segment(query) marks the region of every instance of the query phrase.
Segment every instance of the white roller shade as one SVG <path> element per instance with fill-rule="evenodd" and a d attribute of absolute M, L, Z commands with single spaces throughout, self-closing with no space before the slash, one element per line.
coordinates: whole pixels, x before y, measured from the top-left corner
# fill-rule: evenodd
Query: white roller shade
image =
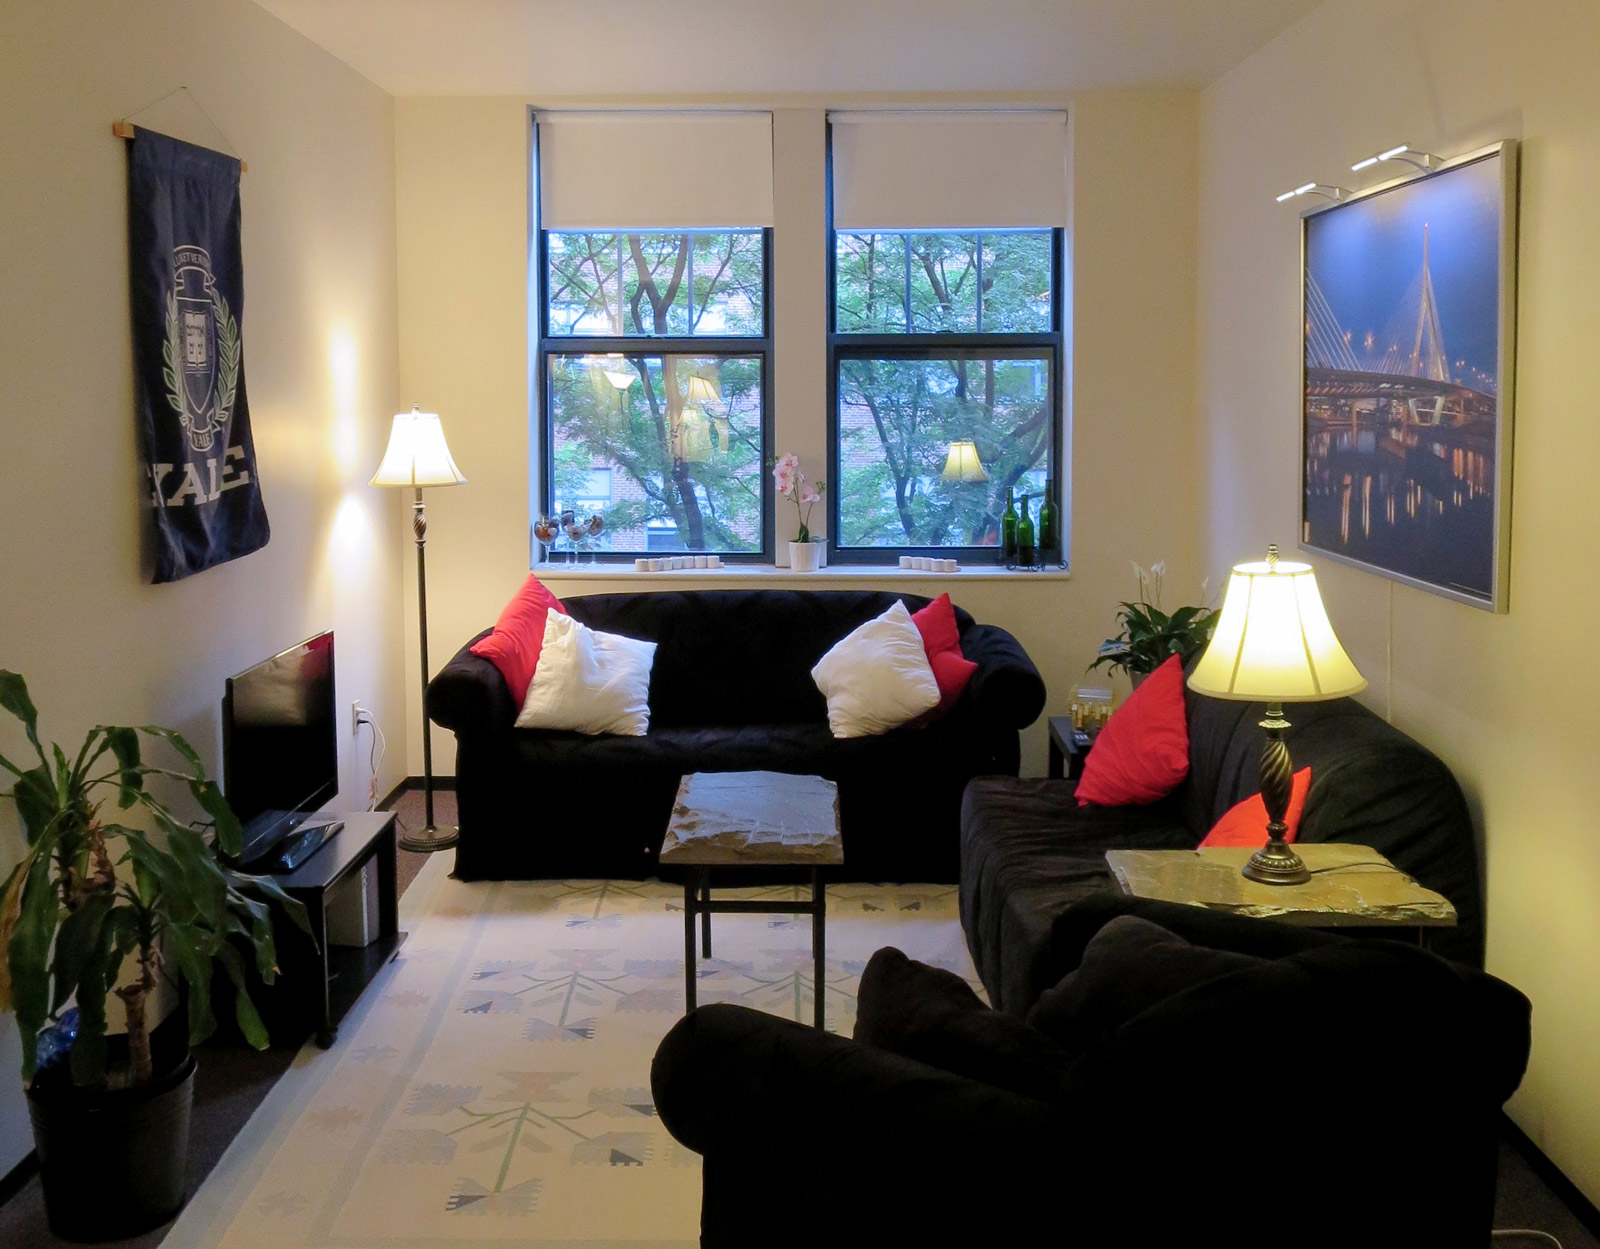
<path fill-rule="evenodd" d="M 768 227 L 773 221 L 771 114 L 763 112 L 554 112 L 537 114 L 541 223 L 544 229 L 591 230 Z"/>
<path fill-rule="evenodd" d="M 854 230 L 1059 227 L 1067 225 L 1067 114 L 1057 111 L 964 111 L 960 112 L 848 112 L 831 114 L 834 211 L 835 228 Z"/>

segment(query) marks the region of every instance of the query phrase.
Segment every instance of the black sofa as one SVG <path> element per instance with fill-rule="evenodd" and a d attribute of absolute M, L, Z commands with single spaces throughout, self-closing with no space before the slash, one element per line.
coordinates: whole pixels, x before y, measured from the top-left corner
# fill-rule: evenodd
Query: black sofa
<path fill-rule="evenodd" d="M 455 873 L 464 879 L 643 878 L 658 874 L 657 859 L 680 777 L 695 771 L 767 770 L 820 775 L 838 782 L 845 857 L 836 879 L 952 882 L 956 879 L 961 795 L 971 777 L 1019 771 L 1019 730 L 1036 720 L 1044 704 L 1045 685 L 1027 654 L 1011 635 L 956 608 L 963 653 L 979 665 L 954 711 L 934 724 L 861 739 L 833 739 L 810 669 L 835 642 L 900 599 L 914 612 L 929 601 L 915 596 L 866 591 L 717 590 L 585 596 L 564 602 L 573 618 L 591 627 L 657 643 L 650 689 L 651 731 L 639 738 L 514 729 L 517 707 L 494 664 L 463 648 L 427 687 L 426 706 L 432 721 L 456 733 L 456 780 L 460 830 Z"/>
<path fill-rule="evenodd" d="M 658 1111 L 673 1136 L 703 1156 L 702 1243 L 705 1249 L 751 1245 L 1196 1245 L 1329 1247 L 1487 1244 L 1492 1219 L 1499 1107 L 1522 1079 L 1529 1047 L 1529 1002 L 1504 983 L 1401 942 L 1344 938 L 1259 920 L 1101 895 L 1082 909 L 1076 947 L 1059 950 L 1070 971 L 1101 924 L 1131 910 L 1196 943 L 1271 960 L 1177 992 L 1050 1065 L 1051 1040 L 1016 1021 L 962 1017 L 946 1027 L 968 1033 L 961 1073 L 905 1055 L 927 1050 L 927 1028 L 900 1027 L 915 1044 L 881 1049 L 730 1004 L 703 1007 L 676 1024 L 657 1051 L 651 1079 Z M 873 976 L 874 968 L 863 976 L 857 1035 L 870 1016 L 877 1039 L 927 1003 L 880 1000 L 908 981 Z M 972 1031 L 994 1033 L 997 1021 L 1005 1049 L 973 1061 Z"/>
<path fill-rule="evenodd" d="M 1072 909 L 1098 892 L 1118 889 L 1103 858 L 1109 848 L 1193 848 L 1229 807 L 1259 791 L 1262 705 L 1217 700 L 1186 691 L 1191 770 L 1187 779 L 1167 799 L 1147 807 L 1079 808 L 1071 780 L 977 779 L 964 797 L 961 842 L 961 914 L 970 952 L 993 1005 L 1020 1018 L 1063 973 L 1075 944 Z M 1434 931 L 1432 949 L 1461 962 L 1481 967 L 1484 947 L 1483 905 L 1476 840 L 1463 796 L 1452 774 L 1434 754 L 1351 699 L 1290 706 L 1288 739 L 1294 766 L 1312 768 L 1311 786 L 1298 836 L 1300 842 L 1350 842 L 1371 846 L 1426 887 L 1445 895 L 1458 911 L 1458 927 Z"/>

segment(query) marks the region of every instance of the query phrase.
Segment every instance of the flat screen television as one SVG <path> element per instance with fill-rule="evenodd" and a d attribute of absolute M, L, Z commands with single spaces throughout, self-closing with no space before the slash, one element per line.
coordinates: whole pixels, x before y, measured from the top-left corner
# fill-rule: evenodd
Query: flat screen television
<path fill-rule="evenodd" d="M 244 848 L 239 860 L 247 863 L 265 855 L 338 792 L 333 632 L 328 631 L 310 638 L 228 679 L 223 704 L 224 792 L 244 828 Z"/>

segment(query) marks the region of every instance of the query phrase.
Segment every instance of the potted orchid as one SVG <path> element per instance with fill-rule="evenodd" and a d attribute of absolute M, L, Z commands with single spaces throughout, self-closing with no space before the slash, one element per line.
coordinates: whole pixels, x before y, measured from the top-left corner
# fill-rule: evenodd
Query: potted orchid
<path fill-rule="evenodd" d="M 812 483 L 799 467 L 799 457 L 793 454 L 784 454 L 776 460 L 773 467 L 774 482 L 779 495 L 795 505 L 799 523 L 796 538 L 789 542 L 790 566 L 792 570 L 808 572 L 817 570 L 819 557 L 819 545 L 813 541 L 809 525 L 812 510 L 826 490 L 826 483 L 821 481 Z"/>

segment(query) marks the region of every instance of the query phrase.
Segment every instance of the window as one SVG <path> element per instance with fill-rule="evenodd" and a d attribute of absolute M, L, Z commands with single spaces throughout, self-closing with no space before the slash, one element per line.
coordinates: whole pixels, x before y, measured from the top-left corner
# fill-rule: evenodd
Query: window
<path fill-rule="evenodd" d="M 538 512 L 600 515 L 604 527 L 585 546 L 601 559 L 622 559 L 662 550 L 715 553 L 731 560 L 770 560 L 773 498 L 765 465 L 770 453 L 770 118 L 764 115 L 556 114 L 539 117 L 539 361 L 542 470 Z M 744 219 L 743 229 L 711 224 Z"/>
<path fill-rule="evenodd" d="M 834 392 L 835 504 L 833 543 L 842 558 L 879 559 L 911 549 L 995 547 L 1008 490 L 1029 497 L 1033 511 L 1053 480 L 1058 447 L 1059 312 L 1053 275 L 1059 271 L 1057 231 L 1009 232 L 835 232 L 834 331 L 830 338 Z M 969 441 L 977 448 L 977 464 L 952 456 L 951 448 Z"/>
<path fill-rule="evenodd" d="M 1034 521 L 1047 491 L 1058 517 L 1063 514 L 1056 466 L 1061 462 L 1062 258 L 1065 187 L 1064 124 L 1058 115 L 849 115 L 829 117 L 833 220 L 830 224 L 830 547 L 839 562 L 888 562 L 909 551 L 994 559 L 1009 490 L 1019 512 L 1025 495 Z M 1060 183 L 1037 174 L 1053 150 Z M 938 221 L 962 221 L 964 229 L 937 228 Z"/>

